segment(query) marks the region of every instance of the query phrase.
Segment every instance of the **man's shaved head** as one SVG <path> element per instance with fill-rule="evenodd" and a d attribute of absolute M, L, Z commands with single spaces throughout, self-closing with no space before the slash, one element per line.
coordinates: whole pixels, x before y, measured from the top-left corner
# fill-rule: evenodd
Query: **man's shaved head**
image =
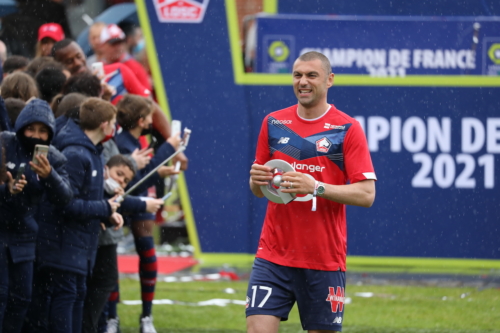
<path fill-rule="evenodd" d="M 318 59 L 320 60 L 322 64 L 322 68 L 325 70 L 325 74 L 328 75 L 333 72 L 331 70 L 331 65 L 329 60 L 326 56 L 321 53 L 315 51 L 311 51 L 301 55 L 297 60 L 306 61 L 312 61 Z"/>

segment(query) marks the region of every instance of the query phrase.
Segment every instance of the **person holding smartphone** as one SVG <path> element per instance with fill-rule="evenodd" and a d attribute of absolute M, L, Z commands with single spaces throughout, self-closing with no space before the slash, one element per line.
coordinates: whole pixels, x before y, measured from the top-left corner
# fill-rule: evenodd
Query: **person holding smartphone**
<path fill-rule="evenodd" d="M 70 118 L 58 134 L 54 142 L 68 160 L 67 166 L 73 197 L 66 206 L 58 210 L 46 206 L 40 207 L 40 227 L 37 244 L 37 261 L 33 299 L 25 328 L 25 332 L 45 332 L 60 333 L 81 332 L 83 309 L 86 292 L 86 281 L 95 264 L 101 220 L 107 220 L 113 227 L 120 228 L 124 222 L 117 210 L 120 205 L 116 200 L 117 196 L 107 199 L 103 197 L 104 169 L 102 158 L 102 142 L 114 132 L 116 117 L 116 108 L 108 102 L 98 98 L 92 97 L 81 103 L 78 122 Z"/>
<path fill-rule="evenodd" d="M 27 104 L 18 116 L 15 125 L 15 133 L 9 132 L 2 132 L 0 136 L 5 156 L 5 163 L 9 180 L 6 184 L 0 186 L 0 214 L 2 221 L 0 228 L 0 331 L 7 332 L 20 332 L 22 327 L 27 308 L 31 300 L 33 272 L 33 265 L 35 257 L 35 248 L 38 229 L 37 216 L 38 206 L 42 201 L 47 200 L 53 205 L 63 207 L 72 199 L 72 193 L 68 176 L 65 169 L 66 159 L 56 148 L 49 145 L 55 132 L 55 121 L 52 111 L 47 103 L 39 99 L 34 99 Z M 39 144 L 44 153 L 35 153 L 35 148 Z"/>
<path fill-rule="evenodd" d="M 153 323 L 152 310 L 157 274 L 157 261 L 153 238 L 154 214 L 147 212 L 130 216 L 131 228 L 134 239 L 136 250 L 139 256 L 139 271 L 141 288 L 142 312 L 140 319 L 140 332 L 156 333 Z M 150 128 L 152 121 L 153 104 L 149 99 L 127 93 L 117 105 L 117 121 L 123 130 L 115 139 L 121 154 L 131 154 L 140 147 L 139 137 Z M 154 156 L 146 167 L 138 171 L 131 184 L 134 184 L 142 178 L 178 149 L 181 140 L 178 132 L 159 146 Z M 156 173 L 136 188 L 132 194 L 146 197 L 148 188 L 159 182 L 163 182 L 163 178 L 179 172 L 172 167 L 162 166 Z M 110 304 L 110 318 L 114 318 L 116 304 L 116 300 Z"/>

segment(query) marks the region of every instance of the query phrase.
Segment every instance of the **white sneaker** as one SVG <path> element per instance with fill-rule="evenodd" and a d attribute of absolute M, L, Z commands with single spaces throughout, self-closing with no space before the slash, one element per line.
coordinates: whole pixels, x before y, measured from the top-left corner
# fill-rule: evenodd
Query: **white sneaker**
<path fill-rule="evenodd" d="M 120 332 L 119 327 L 119 319 L 118 317 L 116 318 L 111 318 L 107 320 L 107 333 L 118 333 Z"/>
<path fill-rule="evenodd" d="M 157 333 L 157 332 L 153 324 L 153 320 L 152 316 L 141 317 L 140 329 L 140 333 Z"/>

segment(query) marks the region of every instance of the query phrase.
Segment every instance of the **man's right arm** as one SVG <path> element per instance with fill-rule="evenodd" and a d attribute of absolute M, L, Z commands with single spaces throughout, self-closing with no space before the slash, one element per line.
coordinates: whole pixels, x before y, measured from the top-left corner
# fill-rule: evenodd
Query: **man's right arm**
<path fill-rule="evenodd" d="M 262 123 L 261 128 L 258 139 L 255 159 L 250 171 L 250 178 L 249 182 L 250 188 L 252 192 L 256 197 L 260 198 L 265 197 L 261 190 L 260 186 L 264 186 L 267 185 L 269 180 L 272 180 L 273 176 L 270 168 L 258 163 L 266 163 L 270 157 L 268 141 L 268 135 L 267 122 L 268 116 L 266 116 Z"/>
<path fill-rule="evenodd" d="M 249 183 L 251 191 L 256 197 L 260 198 L 265 197 L 261 190 L 260 186 L 264 186 L 267 185 L 269 180 L 272 180 L 273 176 L 271 170 L 271 168 L 266 166 L 257 164 L 253 164 L 250 171 L 250 179 Z"/>

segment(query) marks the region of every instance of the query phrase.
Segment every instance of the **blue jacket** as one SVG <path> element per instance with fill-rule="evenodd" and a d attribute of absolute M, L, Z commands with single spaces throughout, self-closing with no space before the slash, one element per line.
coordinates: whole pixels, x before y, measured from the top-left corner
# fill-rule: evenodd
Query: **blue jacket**
<path fill-rule="evenodd" d="M 118 211 L 126 220 L 126 215 L 141 213 L 146 212 L 146 202 L 137 197 L 131 196 L 127 196 L 121 203 Z M 106 230 L 101 230 L 99 237 L 99 246 L 117 244 L 121 239 L 122 241 L 124 235 L 123 228 L 116 230 L 114 228 L 108 221 L 102 221 L 106 226 Z M 109 200 L 112 196 L 105 192 L 104 197 Z"/>
<path fill-rule="evenodd" d="M 167 142 L 164 142 L 158 149 L 148 165 L 144 168 L 137 171 L 135 176 L 129 185 L 129 187 L 134 185 L 136 183 L 162 162 L 175 152 L 174 147 Z M 141 149 L 139 140 L 130 134 L 130 132 L 124 130 L 115 137 L 116 143 L 121 154 L 131 154 L 136 149 Z M 133 193 L 134 195 L 147 196 L 147 190 L 148 188 L 157 184 L 163 184 L 163 178 L 162 180 L 157 172 L 137 188 Z"/>
<path fill-rule="evenodd" d="M 94 264 L 100 227 L 100 220 L 104 220 L 111 216 L 111 209 L 109 204 L 103 197 L 103 165 L 101 157 L 102 145 L 94 145 L 87 136 L 71 118 L 55 138 L 54 143 L 68 159 L 67 169 L 74 196 L 70 203 L 54 217 L 43 219 L 40 225 L 37 260 L 40 267 L 48 266 L 84 275 L 90 273 Z"/>
<path fill-rule="evenodd" d="M 69 118 L 64 115 L 59 116 L 61 117 L 56 118 L 55 123 L 55 134 L 57 135 L 64 126 L 66 125 Z"/>
<path fill-rule="evenodd" d="M 36 215 L 39 205 L 56 206 L 62 207 L 72 199 L 72 193 L 65 167 L 66 159 L 55 147 L 50 146 L 48 156 L 52 169 L 48 177 L 44 179 L 39 177 L 30 167 L 28 162 L 32 160 L 33 151 L 27 151 L 18 139 L 24 128 L 31 123 L 40 122 L 48 126 L 51 132 L 50 138 L 54 132 L 55 122 L 51 109 L 46 102 L 38 99 L 30 102 L 21 112 L 15 124 L 16 133 L 8 132 L 1 132 L 1 140 L 6 154 L 5 162 L 8 170 L 15 178 L 21 162 L 26 164 L 24 173 L 27 183 L 22 192 L 15 195 L 10 194 L 7 184 L 0 185 L 0 246 L 8 246 L 14 262 L 21 262 L 35 259 L 35 247 L 38 228 L 38 219 Z"/>
<path fill-rule="evenodd" d="M 9 118 L 7 110 L 5 105 L 4 100 L 1 96 L 0 99 L 0 131 L 12 131 L 10 118 Z"/>

